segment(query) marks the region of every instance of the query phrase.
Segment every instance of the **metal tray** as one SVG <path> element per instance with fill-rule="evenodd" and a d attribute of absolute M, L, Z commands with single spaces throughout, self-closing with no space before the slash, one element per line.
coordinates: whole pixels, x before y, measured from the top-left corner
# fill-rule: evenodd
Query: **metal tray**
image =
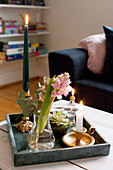
<path fill-rule="evenodd" d="M 101 136 L 97 130 L 96 129 L 93 135 L 93 136 L 95 139 L 95 143 L 94 145 L 84 146 L 69 147 L 62 142 L 62 138 L 56 138 L 55 145 L 53 149 L 44 151 L 32 151 L 32 150 L 28 148 L 26 139 L 28 134 L 27 132 L 23 133 L 19 132 L 12 126 L 21 120 L 22 116 L 20 113 L 16 113 L 18 114 L 8 114 L 6 115 L 8 126 L 10 140 L 12 153 L 15 167 L 16 166 L 29 165 L 35 164 L 46 163 L 50 162 L 63 161 L 77 159 L 92 157 L 99 156 L 105 156 L 109 154 L 110 148 L 110 144 Z M 84 117 L 83 123 L 84 127 L 88 129 L 92 126 L 91 125 Z"/>

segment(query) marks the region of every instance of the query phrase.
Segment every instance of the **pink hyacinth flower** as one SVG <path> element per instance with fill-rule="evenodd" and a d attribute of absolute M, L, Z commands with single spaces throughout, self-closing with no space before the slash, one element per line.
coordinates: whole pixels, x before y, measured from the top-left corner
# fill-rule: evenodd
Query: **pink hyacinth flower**
<path fill-rule="evenodd" d="M 60 88 L 60 80 L 58 78 L 54 78 L 55 82 L 54 84 L 50 84 L 56 89 L 54 90 L 59 90 Z"/>
<path fill-rule="evenodd" d="M 57 96 L 57 92 L 56 91 L 52 91 L 52 95 L 50 96 L 55 97 Z"/>
<path fill-rule="evenodd" d="M 70 77 L 69 73 L 64 72 L 66 73 L 59 75 L 57 76 L 59 77 L 55 78 L 54 77 L 55 83 L 51 84 L 54 88 L 54 92 L 53 90 L 52 95 L 54 97 L 63 95 L 66 96 L 68 95 L 69 91 L 67 88 L 71 82 L 69 78 Z"/>

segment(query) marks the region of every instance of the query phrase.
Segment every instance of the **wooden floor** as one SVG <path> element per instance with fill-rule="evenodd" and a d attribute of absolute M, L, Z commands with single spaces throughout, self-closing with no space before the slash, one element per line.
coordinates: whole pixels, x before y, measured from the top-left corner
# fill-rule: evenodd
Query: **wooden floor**
<path fill-rule="evenodd" d="M 18 82 L 16 83 L 15 83 L 1 87 L 0 88 L 0 121 L 2 121 L 6 119 L 6 114 L 13 113 L 19 113 L 21 110 L 18 104 L 14 103 L 16 102 L 16 97 L 18 97 L 13 94 L 14 93 L 18 94 L 18 91 L 22 90 L 22 82 Z M 33 97 L 33 91 L 37 89 L 37 83 L 39 79 L 39 77 L 35 78 L 30 80 L 30 93 Z"/>

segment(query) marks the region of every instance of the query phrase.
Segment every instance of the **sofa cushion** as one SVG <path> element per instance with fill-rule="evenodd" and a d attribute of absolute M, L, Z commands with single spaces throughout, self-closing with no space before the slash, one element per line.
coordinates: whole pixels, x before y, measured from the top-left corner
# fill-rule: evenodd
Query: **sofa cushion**
<path fill-rule="evenodd" d="M 113 82 L 113 28 L 111 28 L 107 26 L 103 26 L 105 32 L 106 38 L 106 54 L 104 66 L 103 73 L 103 77 L 107 80 L 111 82 Z"/>
<path fill-rule="evenodd" d="M 87 68 L 95 74 L 101 74 L 103 70 L 105 57 L 106 53 L 105 40 L 105 34 L 95 34 L 97 35 L 92 35 L 85 38 L 80 41 L 79 45 L 83 48 L 87 50 L 88 50 L 88 54 L 89 56 L 87 64 Z"/>

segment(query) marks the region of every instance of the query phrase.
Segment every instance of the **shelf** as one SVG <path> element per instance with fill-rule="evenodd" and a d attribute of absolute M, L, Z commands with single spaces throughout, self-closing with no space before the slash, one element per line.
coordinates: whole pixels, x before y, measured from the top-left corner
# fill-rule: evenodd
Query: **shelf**
<path fill-rule="evenodd" d="M 50 7 L 46 6 L 41 6 L 27 5 L 14 5 L 4 4 L 0 4 L 0 8 L 24 8 L 37 9 L 50 9 Z"/>
<path fill-rule="evenodd" d="M 17 33 L 19 34 L 1 34 L 0 37 L 1 38 L 16 37 L 20 37 L 25 35 L 23 34 Z M 29 36 L 35 36 L 38 35 L 36 36 L 41 35 L 46 35 L 51 33 L 47 31 L 43 32 L 35 33 L 29 33 Z"/>

